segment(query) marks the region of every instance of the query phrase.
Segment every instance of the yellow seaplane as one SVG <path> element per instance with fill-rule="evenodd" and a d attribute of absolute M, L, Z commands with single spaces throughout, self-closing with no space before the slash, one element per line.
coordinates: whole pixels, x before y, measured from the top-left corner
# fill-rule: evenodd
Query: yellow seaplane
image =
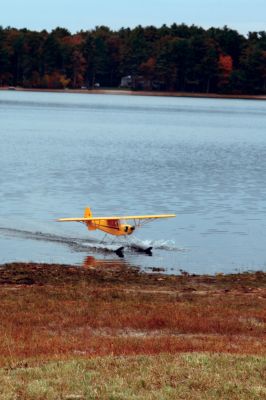
<path fill-rule="evenodd" d="M 60 218 L 56 221 L 63 222 L 80 222 L 86 225 L 88 230 L 92 231 L 97 229 L 102 231 L 106 234 L 109 234 L 115 236 L 122 236 L 126 237 L 134 232 L 136 228 L 143 226 L 144 224 L 153 220 L 165 218 L 171 218 L 177 216 L 174 214 L 146 215 L 126 216 L 103 216 L 93 217 L 90 207 L 85 208 L 84 217 L 76 218 Z M 122 252 L 123 248 L 124 247 L 120 247 L 116 252 Z M 124 222 L 129 221 L 133 221 L 133 224 L 126 223 Z M 151 251 L 151 247 L 147 249 L 144 252 Z"/>

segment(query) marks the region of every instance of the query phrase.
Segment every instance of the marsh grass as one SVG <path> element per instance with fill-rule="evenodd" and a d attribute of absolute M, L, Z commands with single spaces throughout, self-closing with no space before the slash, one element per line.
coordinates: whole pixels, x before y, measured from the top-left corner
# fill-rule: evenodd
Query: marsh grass
<path fill-rule="evenodd" d="M 95 399 L 107 400 L 136 399 L 154 400 L 165 399 L 201 399 L 260 400 L 266 398 L 266 363 L 265 358 L 250 356 L 241 356 L 191 353 L 179 355 L 136 356 L 126 357 L 98 357 L 86 360 L 74 360 L 55 362 L 50 362 L 33 366 L 21 366 L 10 370 L 6 369 L 0 369 L 0 400 L 18 399 L 22 400 Z"/>
<path fill-rule="evenodd" d="M 32 359 L 48 360 L 82 355 L 86 357 L 110 355 L 126 355 L 172 353 L 198 351 L 225 352 L 232 353 L 266 355 L 266 281 L 265 274 L 246 274 L 227 277 L 222 276 L 214 277 L 169 277 L 162 275 L 139 274 L 135 271 L 101 270 L 97 272 L 71 268 L 15 264 L 0 271 L 0 277 L 10 283 L 0 285 L 1 306 L 0 311 L 0 365 L 14 365 L 21 360 Z M 31 284 L 17 284 L 23 274 L 23 280 L 30 280 Z"/>

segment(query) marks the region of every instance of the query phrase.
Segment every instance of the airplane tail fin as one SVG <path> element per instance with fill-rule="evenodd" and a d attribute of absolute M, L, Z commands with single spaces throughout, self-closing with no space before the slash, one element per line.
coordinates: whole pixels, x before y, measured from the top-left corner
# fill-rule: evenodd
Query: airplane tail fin
<path fill-rule="evenodd" d="M 86 207 L 84 213 L 84 218 L 88 218 L 92 217 L 92 213 L 90 208 L 88 207 Z M 86 223 L 88 230 L 96 230 L 95 224 L 91 221 L 87 221 Z"/>
<path fill-rule="evenodd" d="M 84 218 L 88 218 L 92 217 L 92 213 L 90 208 L 88 207 L 86 207 L 84 213 Z"/>

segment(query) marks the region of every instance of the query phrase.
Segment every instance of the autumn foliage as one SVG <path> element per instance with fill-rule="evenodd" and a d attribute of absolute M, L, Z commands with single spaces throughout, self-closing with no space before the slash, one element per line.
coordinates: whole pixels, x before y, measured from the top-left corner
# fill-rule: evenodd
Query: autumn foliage
<path fill-rule="evenodd" d="M 228 84 L 229 80 L 233 70 L 233 61 L 231 56 L 221 54 L 219 57 L 219 64 L 218 62 L 220 74 L 219 85 L 222 86 Z"/>
<path fill-rule="evenodd" d="M 185 92 L 218 93 L 238 93 L 261 94 L 266 93 L 266 32 L 250 32 L 247 37 L 228 27 L 204 29 L 200 27 L 174 24 L 169 27 L 165 25 L 159 28 L 153 26 L 129 28 L 122 28 L 115 32 L 104 26 L 98 26 L 94 29 L 71 34 L 67 29 L 58 27 L 50 32 L 44 30 L 39 32 L 9 27 L 0 29 L 0 86 L 19 86 L 27 88 L 93 88 L 97 83 L 102 87 L 119 87 L 123 75 L 132 77 L 128 88 L 136 90 L 169 90 Z"/>

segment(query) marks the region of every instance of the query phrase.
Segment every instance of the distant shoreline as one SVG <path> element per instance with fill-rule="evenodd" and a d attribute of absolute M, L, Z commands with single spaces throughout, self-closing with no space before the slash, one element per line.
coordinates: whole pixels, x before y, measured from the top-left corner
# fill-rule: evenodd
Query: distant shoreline
<path fill-rule="evenodd" d="M 63 93 L 94 94 L 120 95 L 144 96 L 167 97 L 176 97 L 199 98 L 204 98 L 227 99 L 232 99 L 255 100 L 266 100 L 266 95 L 241 95 L 227 94 L 205 93 L 197 93 L 177 92 L 161 91 L 163 92 L 147 91 L 135 91 L 131 90 L 109 89 L 90 89 L 86 90 L 82 89 L 38 89 L 15 87 L 0 87 L 0 91 L 9 91 L 32 92 L 40 92 Z"/>

